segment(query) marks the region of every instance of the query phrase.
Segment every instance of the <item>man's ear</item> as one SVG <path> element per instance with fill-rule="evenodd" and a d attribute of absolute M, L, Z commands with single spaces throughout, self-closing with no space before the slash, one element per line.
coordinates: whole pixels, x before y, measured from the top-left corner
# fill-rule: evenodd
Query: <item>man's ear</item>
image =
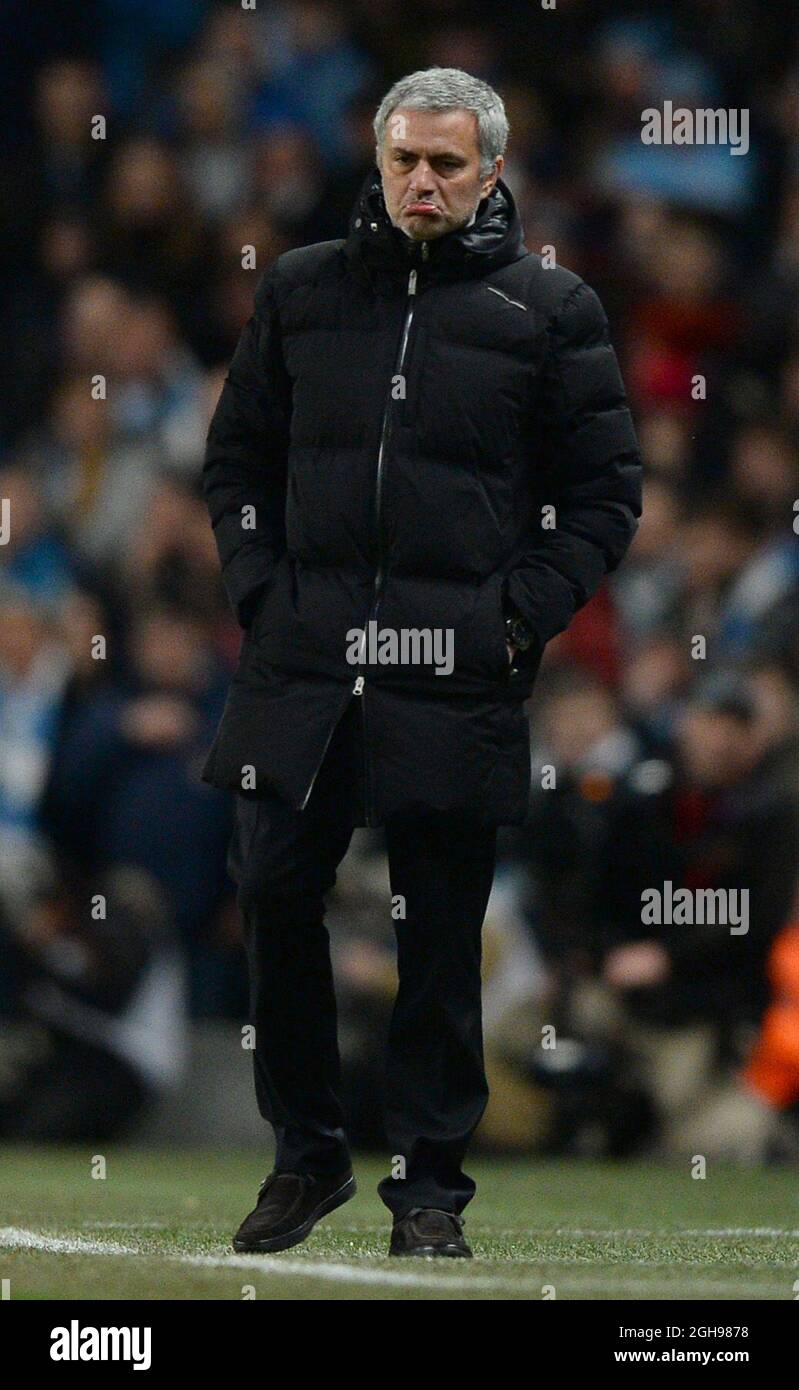
<path fill-rule="evenodd" d="M 483 198 L 487 197 L 493 189 L 498 179 L 501 175 L 505 162 L 503 156 L 498 156 L 495 162 L 494 167 L 482 184 L 481 193 Z"/>

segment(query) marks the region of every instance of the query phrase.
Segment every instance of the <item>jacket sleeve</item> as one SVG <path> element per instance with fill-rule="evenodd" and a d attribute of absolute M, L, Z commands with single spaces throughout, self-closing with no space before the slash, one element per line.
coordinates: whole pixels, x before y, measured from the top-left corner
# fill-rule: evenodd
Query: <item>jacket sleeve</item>
<path fill-rule="evenodd" d="M 265 587 L 274 564 L 286 548 L 285 517 L 291 398 L 291 384 L 283 357 L 275 288 L 274 266 L 263 277 L 256 292 L 254 313 L 243 330 L 209 428 L 203 474 L 203 489 L 217 543 L 226 593 L 241 625 L 247 627 L 260 591 Z"/>
<path fill-rule="evenodd" d="M 582 281 L 566 296 L 548 327 L 549 347 L 542 373 L 540 398 L 550 494 L 542 499 L 556 509 L 553 529 L 541 527 L 541 516 L 535 517 L 527 544 L 505 581 L 506 606 L 520 615 L 535 634 L 540 650 L 554 636 L 566 628 L 577 610 L 593 596 L 605 575 L 616 569 L 634 536 L 641 512 L 641 464 L 639 450 L 616 357 L 609 340 L 607 318 L 595 292 Z"/>

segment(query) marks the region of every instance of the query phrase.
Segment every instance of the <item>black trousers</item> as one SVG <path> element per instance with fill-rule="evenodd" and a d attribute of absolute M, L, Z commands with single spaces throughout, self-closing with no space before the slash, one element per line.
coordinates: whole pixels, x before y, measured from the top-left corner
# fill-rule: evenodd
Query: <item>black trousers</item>
<path fill-rule="evenodd" d="M 323 903 L 362 815 L 362 733 L 357 696 L 336 727 L 304 812 L 273 795 L 237 798 L 237 823 L 228 860 L 243 924 L 250 973 L 251 1019 L 255 1027 L 254 1072 L 259 1112 L 274 1126 L 277 1170 L 335 1176 L 351 1164 L 338 1092 L 340 1076 L 335 997 Z M 391 820 L 385 827 L 392 895 L 403 895 L 406 916 L 396 920 L 399 986 L 389 1029 L 384 1119 L 391 1152 L 391 1173 L 379 1186 L 380 1197 L 396 1216 L 422 1206 L 460 1212 L 474 1195 L 475 1182 L 462 1171 L 462 1161 L 488 1099 L 483 1063 L 481 1008 L 481 931 L 494 874 L 497 830 L 466 818 L 429 814 Z"/>

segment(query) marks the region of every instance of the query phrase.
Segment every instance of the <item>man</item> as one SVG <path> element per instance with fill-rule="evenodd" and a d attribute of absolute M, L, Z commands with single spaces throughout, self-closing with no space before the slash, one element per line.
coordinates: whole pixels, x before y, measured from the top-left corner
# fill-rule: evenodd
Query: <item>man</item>
<path fill-rule="evenodd" d="M 261 282 L 210 429 L 204 480 L 227 590 L 245 632 L 240 664 L 204 776 L 238 792 L 238 829 L 230 854 L 250 961 L 257 1099 L 277 1138 L 275 1168 L 233 1242 L 237 1250 L 274 1251 L 294 1245 L 355 1190 L 339 1101 L 336 1018 L 323 904 L 356 825 L 385 826 L 400 981 L 388 1042 L 386 1126 L 393 1161 L 379 1193 L 394 1216 L 391 1254 L 469 1256 L 460 1216 L 476 1187 L 460 1166 L 486 1102 L 480 1011 L 480 932 L 493 877 L 497 825 L 524 819 L 529 788 L 529 743 L 524 707 L 547 640 L 564 627 L 625 553 L 640 513 L 639 454 L 603 312 L 595 294 L 575 275 L 526 252 L 513 196 L 501 179 L 508 128 L 501 100 L 489 86 L 455 69 L 430 69 L 399 81 L 376 114 L 377 168 L 364 183 L 346 238 L 281 254 Z"/>

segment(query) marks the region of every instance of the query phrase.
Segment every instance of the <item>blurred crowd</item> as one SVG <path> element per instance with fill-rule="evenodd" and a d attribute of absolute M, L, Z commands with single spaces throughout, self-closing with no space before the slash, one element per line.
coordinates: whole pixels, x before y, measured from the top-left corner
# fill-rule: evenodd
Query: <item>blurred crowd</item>
<path fill-rule="evenodd" d="M 555 9 L 509 0 L 265 0 L 252 9 L 213 0 L 92 0 L 70 15 L 54 1 L 9 0 L 0 19 L 0 105 L 4 128 L 0 217 L 0 989 L 0 1134 L 60 1138 L 118 1132 L 178 1079 L 191 1021 L 246 1018 L 246 974 L 226 860 L 232 804 L 197 778 L 237 657 L 239 634 L 220 588 L 216 550 L 198 484 L 208 420 L 261 273 L 284 249 L 344 234 L 351 203 L 373 160 L 372 116 L 387 86 L 403 73 L 431 65 L 462 67 L 501 90 L 512 126 L 507 170 L 531 250 L 548 248 L 598 290 L 609 314 L 648 470 L 643 521 L 627 563 L 547 652 L 530 710 L 533 790 L 527 824 L 505 831 L 485 933 L 486 1044 L 493 1095 L 481 1132 L 486 1146 L 523 1151 L 629 1153 L 650 1147 L 763 1159 L 795 1154 L 799 1095 L 799 466 L 799 11 L 780 0 L 765 9 L 754 0 L 558 0 Z M 395 983 L 389 897 L 380 833 L 361 833 L 343 869 L 331 905 L 347 1090 L 356 1141 L 379 1144 L 380 1046 Z M 664 884 L 750 890 L 750 930 L 641 924 L 641 891 Z M 663 105 L 748 109 L 751 149 L 641 144 L 641 112 Z"/>

